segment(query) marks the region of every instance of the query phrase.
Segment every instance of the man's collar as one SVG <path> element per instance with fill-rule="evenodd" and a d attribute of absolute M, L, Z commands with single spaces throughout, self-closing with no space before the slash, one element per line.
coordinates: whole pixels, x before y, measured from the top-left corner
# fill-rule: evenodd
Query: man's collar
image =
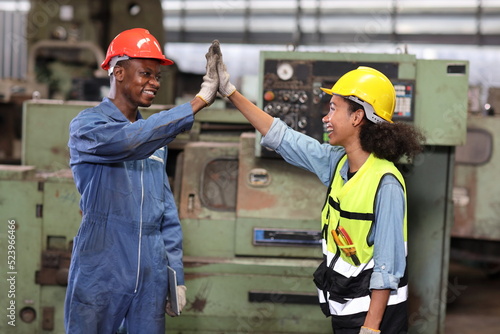
<path fill-rule="evenodd" d="M 125 116 L 118 108 L 109 98 L 105 97 L 101 103 L 101 107 L 104 113 L 105 114 L 113 119 L 117 121 L 126 122 L 130 122 Z M 140 119 L 144 119 L 143 118 L 138 108 L 137 113 L 137 118 L 136 120 Z"/>

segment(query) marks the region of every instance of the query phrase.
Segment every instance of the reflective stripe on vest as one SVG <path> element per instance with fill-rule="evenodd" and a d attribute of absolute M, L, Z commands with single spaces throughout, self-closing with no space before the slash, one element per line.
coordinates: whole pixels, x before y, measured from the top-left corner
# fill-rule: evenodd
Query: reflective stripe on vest
<path fill-rule="evenodd" d="M 331 315 L 350 315 L 368 311 L 370 303 L 370 296 L 365 296 L 363 297 L 355 298 L 350 300 L 343 304 L 335 301 L 329 300 L 329 305 Z M 395 305 L 403 302 L 407 300 L 408 292 L 408 284 L 396 290 L 391 292 L 387 305 Z M 320 303 L 325 303 L 326 301 L 324 295 L 321 290 L 317 290 L 320 297 Z M 327 298 L 329 298 L 329 293 L 327 293 Z"/>

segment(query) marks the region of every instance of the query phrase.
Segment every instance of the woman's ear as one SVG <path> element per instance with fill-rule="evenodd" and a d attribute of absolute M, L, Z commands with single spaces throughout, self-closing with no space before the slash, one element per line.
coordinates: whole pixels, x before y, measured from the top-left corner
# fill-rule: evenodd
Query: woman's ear
<path fill-rule="evenodd" d="M 363 109 L 360 108 L 351 114 L 352 116 L 352 125 L 355 127 L 359 126 L 362 122 L 364 118 L 365 113 Z"/>

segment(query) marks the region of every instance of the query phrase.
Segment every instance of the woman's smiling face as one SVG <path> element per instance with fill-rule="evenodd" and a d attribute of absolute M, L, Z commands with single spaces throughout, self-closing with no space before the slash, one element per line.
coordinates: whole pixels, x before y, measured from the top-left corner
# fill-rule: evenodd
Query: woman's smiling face
<path fill-rule="evenodd" d="M 329 113 L 321 119 L 326 126 L 326 130 L 328 134 L 329 142 L 332 145 L 346 146 L 348 142 L 352 140 L 352 136 L 357 134 L 352 124 L 352 117 L 353 113 L 349 110 L 350 106 L 348 102 L 343 97 L 336 95 L 332 95 L 330 103 Z"/>

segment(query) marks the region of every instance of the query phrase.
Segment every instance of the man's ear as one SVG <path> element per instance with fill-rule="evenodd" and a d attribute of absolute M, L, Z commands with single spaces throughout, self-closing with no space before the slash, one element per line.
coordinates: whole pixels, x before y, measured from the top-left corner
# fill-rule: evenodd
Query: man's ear
<path fill-rule="evenodd" d="M 119 81 L 123 81 L 123 80 L 125 73 L 125 68 L 119 65 L 115 65 L 114 69 L 113 70 L 113 75 L 114 75 L 116 80 Z"/>

